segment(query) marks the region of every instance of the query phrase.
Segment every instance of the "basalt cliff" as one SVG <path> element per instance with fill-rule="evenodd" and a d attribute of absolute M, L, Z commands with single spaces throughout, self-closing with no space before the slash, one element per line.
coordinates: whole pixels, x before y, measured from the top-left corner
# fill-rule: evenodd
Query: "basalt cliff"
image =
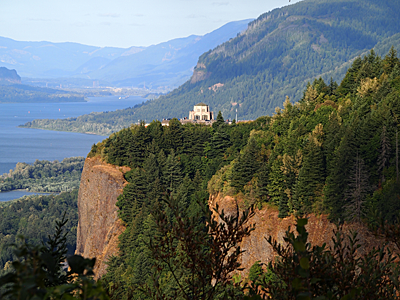
<path fill-rule="evenodd" d="M 79 219 L 77 231 L 77 244 L 76 253 L 85 257 L 91 258 L 96 257 L 96 262 L 94 270 L 97 279 L 104 275 L 107 267 L 106 262 L 111 255 L 117 254 L 118 250 L 118 236 L 122 233 L 125 228 L 118 216 L 118 208 L 116 207 L 117 197 L 121 194 L 124 187 L 127 183 L 123 174 L 130 170 L 128 167 L 119 167 L 108 164 L 97 157 L 86 159 L 82 174 L 78 198 L 78 207 Z"/>
<path fill-rule="evenodd" d="M 118 253 L 118 236 L 126 229 L 118 217 L 118 209 L 115 204 L 124 187 L 127 183 L 124 177 L 124 173 L 129 171 L 129 167 L 118 167 L 105 163 L 98 157 L 86 159 L 82 175 L 78 199 L 79 219 L 77 238 L 77 248 L 76 253 L 85 257 L 97 257 L 95 269 L 96 279 L 104 275 L 107 267 L 106 263 L 109 257 Z M 266 240 L 269 236 L 283 244 L 285 233 L 289 226 L 294 229 L 295 220 L 293 216 L 282 219 L 278 218 L 278 211 L 270 208 L 256 209 L 256 211 L 249 223 L 257 225 L 250 236 L 244 239 L 241 244 L 241 248 L 245 251 L 241 258 L 241 263 L 244 270 L 240 272 L 244 276 L 256 261 L 266 262 L 271 261 L 276 254 Z M 307 227 L 309 234 L 309 242 L 314 245 L 332 244 L 333 231 L 336 227 L 328 219 L 326 215 L 310 215 Z M 345 233 L 356 229 L 361 244 L 360 253 L 382 245 L 382 241 L 378 241 L 366 227 L 357 225 L 344 225 Z M 224 210 L 225 214 L 235 214 L 237 210 L 241 206 L 240 201 L 236 201 L 233 197 L 218 194 L 210 196 L 209 203 L 210 208 L 214 208 L 218 204 L 220 210 Z"/>
<path fill-rule="evenodd" d="M 273 260 L 276 254 L 273 250 L 272 246 L 266 240 L 270 236 L 281 244 L 285 244 L 284 237 L 289 225 L 292 231 L 295 227 L 295 217 L 291 216 L 283 219 L 277 217 L 279 213 L 277 209 L 267 208 L 262 209 L 255 209 L 255 213 L 247 225 L 255 225 L 255 229 L 249 237 L 244 238 L 241 244 L 241 249 L 245 251 L 241 257 L 240 263 L 243 271 L 238 272 L 242 275 L 246 275 L 253 264 L 258 261 L 266 263 Z M 330 222 L 326 215 L 320 215 L 310 214 L 308 217 L 308 223 L 306 226 L 308 233 L 308 241 L 313 245 L 317 245 L 321 246 L 325 243 L 329 246 L 333 247 L 333 238 L 336 225 Z M 361 246 L 357 251 L 360 256 L 374 247 L 378 248 L 385 243 L 377 239 L 364 225 L 356 224 L 345 224 L 342 228 L 345 234 L 357 231 L 359 242 Z M 241 201 L 229 196 L 224 196 L 220 194 L 210 196 L 209 203 L 209 207 L 213 209 L 218 205 L 219 211 L 224 210 L 224 215 L 234 215 L 242 211 L 241 207 L 242 205 Z M 214 210 L 214 217 L 219 218 Z"/>

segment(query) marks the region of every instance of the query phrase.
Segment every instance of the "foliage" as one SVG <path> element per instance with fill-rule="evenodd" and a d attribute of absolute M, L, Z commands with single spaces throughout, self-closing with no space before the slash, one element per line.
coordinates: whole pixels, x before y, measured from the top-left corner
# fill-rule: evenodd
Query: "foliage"
<path fill-rule="evenodd" d="M 240 247 L 240 243 L 244 237 L 249 236 L 254 227 L 247 224 L 248 220 L 254 215 L 251 210 L 240 214 L 238 209 L 233 215 L 225 215 L 223 211 L 219 212 L 217 206 L 214 217 L 205 204 L 200 202 L 201 214 L 190 217 L 183 211 L 176 198 L 171 196 L 166 200 L 171 216 L 166 210 L 156 209 L 154 215 L 157 230 L 154 238 L 150 240 L 149 246 L 154 263 L 153 285 L 147 287 L 147 293 L 154 299 L 215 299 L 218 295 L 227 293 L 227 288 L 232 277 L 232 272 L 239 269 L 238 259 L 243 252 Z M 159 283 L 159 279 L 165 273 L 172 275 L 171 283 L 177 288 L 167 293 Z"/>
<path fill-rule="evenodd" d="M 77 202 L 78 190 L 62 193 L 56 196 L 52 195 L 48 196 L 32 196 L 16 200 L 3 203 L 0 206 L 0 271 L 7 268 L 7 264 L 15 258 L 10 244 L 19 244 L 19 240 L 18 236 L 23 235 L 28 244 L 39 245 L 43 242 L 48 242 L 49 234 L 50 236 L 52 227 L 53 229 L 66 211 L 66 216 L 70 221 L 62 228 L 68 233 L 66 243 L 66 247 L 68 250 L 68 255 L 72 255 L 76 247 L 76 235 L 78 220 L 78 215 Z"/>
<path fill-rule="evenodd" d="M 47 244 L 33 246 L 23 242 L 20 246 L 15 245 L 15 259 L 4 275 L 0 276 L 0 295 L 1 299 L 19 300 L 38 299 L 95 299 L 104 300 L 108 298 L 100 283 L 96 283 L 91 277 L 93 273 L 92 269 L 96 259 L 86 259 L 78 255 L 74 255 L 66 258 L 67 251 L 68 252 L 66 243 L 68 232 L 63 232 L 68 220 L 65 219 L 65 213 L 63 217 L 60 221 L 56 221 L 56 231 L 54 235 L 49 237 Z M 64 264 L 67 260 L 70 271 L 64 270 Z"/>
<path fill-rule="evenodd" d="M 172 196 L 179 203 L 180 211 L 185 212 L 189 218 L 194 218 L 199 222 L 199 226 L 204 226 L 206 216 L 197 203 L 204 203 L 208 199 L 207 184 L 211 177 L 222 167 L 229 164 L 239 153 L 245 145 L 252 129 L 260 130 L 265 124 L 265 120 L 254 122 L 237 124 L 229 126 L 222 121 L 216 128 L 207 126 L 188 124 L 182 125 L 178 120 L 172 119 L 168 127 L 163 127 L 160 122 L 154 121 L 147 127 L 142 124 L 133 126 L 113 134 L 106 140 L 93 146 L 89 156 L 99 155 L 108 162 L 117 165 L 126 165 L 131 167 L 131 171 L 124 175 L 128 182 L 118 199 L 119 215 L 127 227 L 125 231 L 120 237 L 119 251 L 118 256 L 112 257 L 109 261 L 108 272 L 103 278 L 112 299 L 149 299 L 141 289 L 127 287 L 142 287 L 146 285 L 152 286 L 154 276 L 152 268 L 155 262 L 149 245 L 151 237 L 157 236 L 156 215 L 153 208 L 159 208 L 160 213 L 164 213 L 173 220 L 173 212 L 163 200 L 165 191 L 169 190 Z M 163 271 L 159 279 L 160 286 L 170 298 L 174 294 L 174 284 L 170 273 Z"/>
<path fill-rule="evenodd" d="M 261 129 L 252 133 L 238 156 L 226 167 L 217 172 L 210 181 L 209 192 L 215 193 L 235 190 L 244 194 L 243 198 L 255 198 L 279 208 L 279 217 L 285 217 L 291 214 L 328 213 L 331 219 L 349 220 L 358 222 L 371 220 L 371 212 L 377 209 L 384 219 L 392 222 L 400 208 L 398 204 L 399 191 L 397 187 L 398 169 L 398 126 L 397 119 L 400 112 L 400 87 L 397 83 L 400 79 L 400 66 L 396 51 L 393 47 L 383 60 L 372 51 L 364 57 L 356 59 L 339 86 L 331 81 L 328 86 L 321 78 L 308 84 L 300 101 L 294 105 L 287 98 L 282 109 L 277 107 L 275 115 L 269 118 Z M 365 86 L 366 82 L 375 82 L 372 88 Z M 391 70 L 391 74 L 386 74 L 384 70 Z"/>
<path fill-rule="evenodd" d="M 361 254 L 356 251 L 360 246 L 356 232 L 344 234 L 341 225 L 334 232 L 333 247 L 327 247 L 326 243 L 321 246 L 313 246 L 307 241 L 308 235 L 306 228 L 307 219 L 297 219 L 296 234 L 289 229 L 286 232 L 284 239 L 286 246 L 280 244 L 269 236 L 268 241 L 278 256 L 275 261 L 269 263 L 268 268 L 275 276 L 275 281 L 261 279 L 248 286 L 248 299 L 353 299 L 398 299 L 400 269 L 395 256 L 385 245 L 379 249 L 373 249 L 369 252 Z"/>
<path fill-rule="evenodd" d="M 80 178 L 83 168 L 85 159 L 82 157 L 72 157 L 70 158 L 66 158 L 59 162 L 57 160 L 52 162 L 44 160 L 42 161 L 36 160 L 32 165 L 25 163 L 17 163 L 15 169 L 0 176 L 0 192 L 18 189 L 25 189 L 32 192 L 57 192 L 70 191 L 78 188 L 80 183 Z"/>
<path fill-rule="evenodd" d="M 138 119 L 147 120 L 187 117 L 188 113 L 196 103 L 205 102 L 216 112 L 221 111 L 224 118 L 232 120 L 238 116 L 238 120 L 248 120 L 271 114 L 287 95 L 294 101 L 300 101 L 305 83 L 321 76 L 325 82 L 342 80 L 354 59 L 367 53 L 372 48 L 381 55 L 385 55 L 393 44 L 398 49 L 400 45 L 400 29 L 397 13 L 400 5 L 397 1 L 383 0 L 377 5 L 376 1 L 343 0 L 311 0 L 304 2 L 300 2 L 265 13 L 251 23 L 246 31 L 239 33 L 236 37 L 201 55 L 191 80 L 166 95 L 139 106 L 118 111 L 86 115 L 81 118 L 66 120 L 38 120 L 26 125 L 36 128 L 85 132 L 91 131 L 107 135 L 131 124 L 136 123 Z M 386 75 L 390 72 L 395 60 L 387 61 Z M 335 86 L 327 83 L 326 94 L 330 95 Z M 224 84 L 217 89 L 212 87 L 220 83 Z M 376 76 L 372 76 L 368 82 L 372 82 Z"/>
<path fill-rule="evenodd" d="M 43 102 L 47 103 L 66 102 L 85 102 L 84 97 L 75 93 L 67 93 L 63 91 L 53 89 L 36 87 L 20 84 L 9 84 L 1 85 L 0 83 L 0 103 L 15 103 L 13 102 L 22 103 L 39 103 Z"/>

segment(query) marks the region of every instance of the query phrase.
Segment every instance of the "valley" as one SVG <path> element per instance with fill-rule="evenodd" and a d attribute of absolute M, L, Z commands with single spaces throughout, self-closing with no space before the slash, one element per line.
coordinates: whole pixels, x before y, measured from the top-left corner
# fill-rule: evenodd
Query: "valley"
<path fill-rule="evenodd" d="M 22 198 L 1 200 L 0 205 L 0 298 L 8 300 L 67 299 L 129 300 L 134 299 L 275 299 L 398 299 L 400 288 L 400 170 L 399 166 L 400 94 L 400 26 L 398 22 L 399 3 L 388 0 L 304 0 L 265 12 L 255 19 L 231 22 L 207 34 L 188 36 L 149 46 L 117 47 L 96 47 L 76 43 L 24 42 L 0 37 L 0 175 L 0 200 L 6 192 L 27 193 Z M 110 11 L 91 15 L 110 29 L 112 21 L 121 22 L 122 14 Z M 138 11 L 132 16 L 132 28 L 142 29 L 137 20 L 146 17 Z M 232 3 L 212 3 L 211 7 L 229 12 Z M 203 20 L 204 16 L 193 14 L 185 18 Z"/>

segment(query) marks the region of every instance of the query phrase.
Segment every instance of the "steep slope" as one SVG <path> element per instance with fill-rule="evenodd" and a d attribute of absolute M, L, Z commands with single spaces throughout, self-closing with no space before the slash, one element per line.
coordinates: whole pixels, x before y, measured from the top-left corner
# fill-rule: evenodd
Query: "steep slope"
<path fill-rule="evenodd" d="M 217 266 L 226 258 L 214 249 L 221 249 L 221 238 L 225 246 L 239 243 L 246 251 L 241 260 L 247 271 L 258 259 L 266 262 L 273 260 L 275 254 L 263 239 L 268 235 L 282 243 L 285 230 L 295 222 L 293 216 L 309 216 L 309 241 L 317 245 L 331 242 L 333 226 L 329 220 L 344 220 L 353 224 L 344 230 L 358 229 L 363 247 L 358 249 L 357 255 L 382 244 L 367 231 L 367 226 L 376 226 L 385 220 L 390 224 L 396 224 L 399 209 L 398 128 L 400 109 L 400 61 L 394 48 L 382 59 L 372 51 L 366 56 L 353 62 L 340 86 L 333 83 L 327 85 L 321 78 L 306 86 L 303 99 L 293 105 L 287 99 L 283 109 L 277 109 L 275 115 L 261 117 L 254 121 L 228 124 L 219 116 L 213 126 L 182 124 L 176 119 L 171 119 L 167 127 L 156 120 L 146 127 L 144 122 L 119 131 L 91 148 L 90 156 L 100 156 L 108 163 L 132 168 L 125 176 L 128 182 L 118 200 L 119 216 L 126 226 L 119 239 L 119 252 L 109 260 L 107 272 L 102 278 L 114 295 L 134 295 L 139 299 L 147 299 L 139 287 L 153 284 L 152 277 L 164 283 L 161 289 L 172 296 L 177 285 L 170 273 L 175 272 L 177 279 L 193 272 L 192 262 L 196 262 L 196 269 L 203 273 L 197 273 L 199 278 L 212 278 L 214 270 L 210 265 Z M 242 232 L 235 232 L 230 236 L 209 219 L 209 211 L 201 206 L 207 198 L 211 208 L 218 206 L 225 211 L 225 217 L 253 205 L 258 209 L 250 222 L 258 228 L 241 242 Z M 220 218 L 228 224 L 227 228 L 242 228 L 241 224 L 224 218 L 221 213 Z M 203 232 L 208 232 L 211 236 L 205 237 Z M 237 253 L 227 250 L 222 253 Z"/>
<path fill-rule="evenodd" d="M 248 274 L 250 269 L 255 262 L 259 261 L 265 263 L 272 262 L 276 255 L 272 247 L 267 240 L 270 236 L 283 246 L 286 245 L 284 238 L 286 232 L 290 227 L 293 231 L 296 223 L 294 215 L 284 218 L 278 218 L 278 210 L 268 207 L 255 210 L 255 214 L 250 221 L 250 225 L 255 225 L 255 229 L 250 236 L 244 238 L 240 245 L 244 253 L 240 256 L 241 270 L 237 272 L 245 278 Z M 333 248 L 333 243 L 334 231 L 336 228 L 335 224 L 330 221 L 326 215 L 320 215 L 310 214 L 308 217 L 308 224 L 306 228 L 309 234 L 308 238 L 308 242 L 314 245 L 322 246 L 324 243 Z M 343 228 L 343 232 L 349 234 L 352 230 L 357 232 L 361 247 L 357 251 L 360 256 L 367 252 L 371 251 L 373 247 L 380 248 L 384 241 L 374 236 L 370 230 L 363 224 L 346 223 Z M 243 205 L 243 203 L 238 202 L 232 197 L 219 194 L 210 195 L 209 206 L 212 211 L 218 205 L 220 211 L 224 210 L 224 214 L 234 216 L 237 211 L 237 205 Z M 218 216 L 214 213 L 214 217 L 218 219 Z"/>
<path fill-rule="evenodd" d="M 370 0 L 365 1 L 357 0 L 307 0 L 263 14 L 249 25 L 248 29 L 237 37 L 202 55 L 193 74 L 192 79 L 166 96 L 151 102 L 135 111 L 135 118 L 149 119 L 185 116 L 195 103 L 206 102 L 216 111 L 221 110 L 225 118 L 234 118 L 237 108 L 239 120 L 252 119 L 265 114 L 271 114 L 276 106 L 281 105 L 287 94 L 294 102 L 300 99 L 304 85 L 320 75 L 328 82 L 331 76 L 336 80 L 341 80 L 349 63 L 358 56 L 377 46 L 387 49 L 392 45 L 398 48 L 400 44 L 399 34 L 400 26 L 397 20 L 400 9 L 400 2 L 387 0 L 378 2 Z M 216 90 L 209 87 L 221 82 L 224 86 Z"/>
<path fill-rule="evenodd" d="M 123 174 L 130 169 L 126 167 L 118 167 L 107 164 L 95 157 L 86 159 L 81 179 L 81 183 L 78 196 L 78 207 L 79 219 L 77 233 L 77 241 L 76 254 L 91 258 L 96 257 L 96 264 L 94 269 L 97 279 L 105 273 L 106 267 L 105 263 L 111 255 L 115 255 L 118 250 L 118 236 L 123 232 L 125 228 L 118 218 L 117 208 L 115 205 L 118 195 L 122 193 L 123 188 L 126 183 Z"/>
<path fill-rule="evenodd" d="M 21 77 L 19 76 L 15 70 L 10 70 L 4 67 L 0 67 L 0 82 L 9 83 L 21 83 Z"/>

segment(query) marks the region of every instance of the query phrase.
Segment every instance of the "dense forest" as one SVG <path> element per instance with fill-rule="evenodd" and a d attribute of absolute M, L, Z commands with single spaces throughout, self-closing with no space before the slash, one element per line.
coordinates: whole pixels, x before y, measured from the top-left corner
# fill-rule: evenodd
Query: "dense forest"
<path fill-rule="evenodd" d="M 79 188 L 80 183 L 80 179 L 84 164 L 84 157 L 73 157 L 63 159 L 61 162 L 57 161 L 42 161 L 36 160 L 33 164 L 21 163 L 17 163 L 15 169 L 0 176 L 0 192 L 9 191 L 19 189 L 25 189 L 32 192 L 58 192 L 71 191 Z"/>
<path fill-rule="evenodd" d="M 220 113 L 212 127 L 192 124 L 183 125 L 175 118 L 165 128 L 156 120 L 146 127 L 143 122 L 113 134 L 107 139 L 93 146 L 89 156 L 99 156 L 110 164 L 132 167 L 125 175 L 128 182 L 118 200 L 119 216 L 127 227 L 119 239 L 119 253 L 109 260 L 107 272 L 97 284 L 82 277 L 95 261 L 75 257 L 67 261 L 80 275 L 73 285 L 50 288 L 52 283 L 30 278 L 24 268 L 37 272 L 44 278 L 54 278 L 47 255 L 38 256 L 22 247 L 0 281 L 8 284 L 10 294 L 26 290 L 25 280 L 32 280 L 31 296 L 42 292 L 79 297 L 90 288 L 94 299 L 398 299 L 400 267 L 386 245 L 366 253 L 357 253 L 359 242 L 356 233 L 344 234 L 339 223 L 331 247 L 310 245 L 307 241 L 308 234 L 305 228 L 308 213 L 327 214 L 332 221 L 344 220 L 368 225 L 374 232 L 399 247 L 399 191 L 398 137 L 400 106 L 400 61 L 394 48 L 383 59 L 373 51 L 355 60 L 339 86 L 334 80 L 326 82 L 320 77 L 307 85 L 299 102 L 293 104 L 288 97 L 281 108 L 276 108 L 274 115 L 262 117 L 252 122 L 227 124 Z M 281 217 L 297 215 L 296 235 L 288 230 L 285 235 L 286 247 L 269 238 L 269 242 L 277 254 L 277 260 L 266 265 L 255 261 L 247 278 L 232 277 L 232 272 L 239 268 L 238 258 L 242 252 L 238 243 L 253 230 L 246 223 L 255 207 L 276 209 Z M 0 220 L 4 230 L 13 230 L 12 222 L 18 222 L 20 228 L 26 228 L 32 214 L 48 212 L 41 206 L 22 201 L 3 204 L 5 213 Z M 232 196 L 242 202 L 243 216 L 227 216 L 220 212 L 221 223 L 213 220 L 207 206 L 208 195 L 216 193 Z M 28 220 L 13 218 L 12 213 L 19 213 L 22 209 L 30 215 Z M 79 268 L 75 267 L 74 260 L 84 264 Z M 62 211 L 73 212 L 70 208 L 62 207 Z M 35 269 L 35 261 L 44 267 Z M 71 293 L 76 288 L 83 293 Z M 63 204 L 68 200 L 52 202 Z M 49 253 L 42 249 L 37 253 Z"/>
<path fill-rule="evenodd" d="M 265 116 L 251 122 L 226 124 L 220 112 L 212 127 L 189 124 L 183 125 L 176 119 L 171 120 L 168 127 L 163 127 L 159 121 L 153 121 L 149 126 L 135 125 L 113 134 L 107 139 L 93 147 L 89 156 L 100 156 L 109 163 L 133 168 L 125 176 L 129 183 L 118 200 L 119 215 L 127 227 L 120 237 L 120 253 L 110 259 L 107 273 L 102 279 L 112 299 L 144 299 L 157 298 L 152 292 L 172 298 L 194 291 L 191 264 L 182 263 L 191 252 L 183 247 L 187 237 L 212 231 L 212 224 L 204 206 L 210 194 L 220 193 L 233 196 L 246 206 L 268 206 L 279 211 L 280 218 L 293 214 L 300 217 L 309 213 L 328 214 L 332 221 L 341 220 L 365 223 L 373 227 L 380 217 L 392 224 L 396 222 L 400 209 L 399 201 L 400 193 L 398 159 L 398 136 L 400 109 L 400 63 L 396 51 L 393 47 L 384 59 L 372 51 L 366 56 L 356 58 L 339 86 L 333 79 L 327 82 L 320 78 L 307 85 L 300 101 L 294 104 L 287 97 L 282 108 L 277 108 L 273 117 Z M 214 275 L 203 274 L 209 281 L 204 287 L 206 291 L 212 290 L 217 299 L 229 290 L 239 298 L 240 292 L 232 286 L 209 286 Z M 293 243 L 296 251 L 305 252 L 296 248 L 296 243 L 306 243 L 305 222 L 298 223 L 299 237 L 288 236 L 286 241 Z M 211 257 L 215 249 L 208 244 L 198 249 L 201 257 Z M 191 233 L 186 233 L 184 223 L 189 221 Z M 363 279 L 361 277 L 352 283 L 359 288 Z M 281 272 L 276 269 L 268 284 Z M 316 247 L 312 255 L 322 255 Z M 385 270 L 392 273 L 389 262 Z M 363 260 L 366 266 L 374 264 Z M 169 238 L 180 234 L 179 239 Z M 336 250 L 340 252 L 340 240 Z M 332 254 L 331 260 L 339 258 Z"/>
<path fill-rule="evenodd" d="M 60 221 L 65 213 L 68 221 L 64 228 L 68 234 L 66 243 L 68 250 L 68 255 L 72 255 L 76 247 L 76 233 L 78 221 L 77 199 L 78 191 L 74 191 L 62 193 L 56 196 L 52 195 L 46 196 L 31 196 L 8 202 L 4 202 L 0 204 L 0 275 L 9 269 L 12 261 L 15 257 L 11 244 L 20 244 L 19 236 L 22 235 L 28 243 L 35 245 L 40 245 L 48 239 L 48 235 L 52 235 L 56 225 L 56 221 Z"/>

